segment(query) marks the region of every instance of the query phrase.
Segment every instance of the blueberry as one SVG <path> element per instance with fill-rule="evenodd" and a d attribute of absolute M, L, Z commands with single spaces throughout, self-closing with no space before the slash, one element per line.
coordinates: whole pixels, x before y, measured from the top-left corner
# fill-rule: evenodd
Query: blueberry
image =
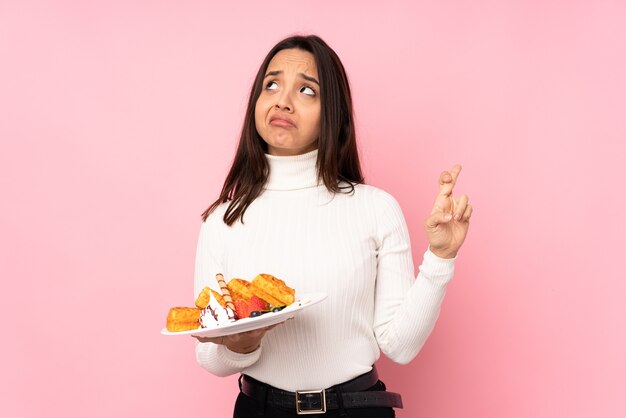
<path fill-rule="evenodd" d="M 278 312 L 284 309 L 286 307 L 284 306 L 275 306 L 277 307 L 273 307 L 271 311 L 274 312 Z"/>
<path fill-rule="evenodd" d="M 251 312 L 250 313 L 249 317 L 257 317 L 263 314 L 262 313 L 261 311 L 253 311 Z"/>

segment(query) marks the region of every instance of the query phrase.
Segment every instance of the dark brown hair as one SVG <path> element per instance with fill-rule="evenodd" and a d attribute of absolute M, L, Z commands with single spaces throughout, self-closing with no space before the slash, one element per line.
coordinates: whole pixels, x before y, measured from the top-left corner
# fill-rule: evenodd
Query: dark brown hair
<path fill-rule="evenodd" d="M 358 156 L 353 116 L 352 100 L 346 72 L 338 56 L 322 39 L 314 35 L 308 36 L 294 36 L 284 39 L 274 46 L 265 58 L 259 69 L 252 87 L 237 150 L 230 170 L 227 176 L 219 197 L 202 215 L 203 220 L 222 203 L 231 201 L 222 219 L 230 226 L 239 219 L 243 222 L 243 216 L 247 208 L 262 192 L 269 174 L 269 166 L 265 155 L 268 151 L 267 145 L 257 132 L 255 121 L 255 110 L 256 102 L 262 90 L 264 77 L 271 60 L 279 51 L 287 49 L 299 49 L 310 52 L 314 56 L 319 76 L 321 109 L 320 121 L 321 125 L 318 147 L 317 167 L 318 177 L 329 191 L 336 193 L 344 191 L 345 187 L 340 186 L 339 181 L 348 183 L 347 189 L 352 193 L 355 184 L 364 183 Z"/>

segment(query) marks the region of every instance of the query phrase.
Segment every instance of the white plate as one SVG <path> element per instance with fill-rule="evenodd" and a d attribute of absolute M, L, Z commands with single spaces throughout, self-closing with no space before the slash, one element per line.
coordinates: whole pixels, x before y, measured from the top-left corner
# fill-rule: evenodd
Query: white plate
<path fill-rule="evenodd" d="M 210 327 L 178 332 L 171 332 L 164 328 L 160 331 L 162 335 L 189 335 L 207 337 L 205 338 L 223 336 L 250 331 L 280 323 L 295 316 L 297 312 L 308 307 L 316 304 L 325 299 L 327 295 L 322 293 L 314 293 L 297 296 L 295 301 L 290 305 L 278 312 L 269 312 L 257 317 L 249 318 L 245 318 L 223 325 L 217 325 Z"/>

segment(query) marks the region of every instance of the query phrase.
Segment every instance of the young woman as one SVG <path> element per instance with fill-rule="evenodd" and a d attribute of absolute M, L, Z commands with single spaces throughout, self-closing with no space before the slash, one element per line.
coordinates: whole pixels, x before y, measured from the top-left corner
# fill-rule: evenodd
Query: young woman
<path fill-rule="evenodd" d="M 219 377 L 240 373 L 240 393 L 235 406 L 234 417 L 290 417 L 302 413 L 323 413 L 327 416 L 372 417 L 393 417 L 393 407 L 401 407 L 400 396 L 386 391 L 373 366 L 382 351 L 392 360 L 405 365 L 415 357 L 435 325 L 447 284 L 452 278 L 456 255 L 465 238 L 472 210 L 465 195 L 455 198 L 452 193 L 461 166 L 440 174 L 440 190 L 425 224 L 430 244 L 415 279 L 408 232 L 401 209 L 392 196 L 363 182 L 356 144 L 350 89 L 345 71 L 335 52 L 318 36 L 293 36 L 278 43 L 265 58 L 254 81 L 237 152 L 219 198 L 204 212 L 197 253 L 195 284 L 196 296 L 207 284 L 215 289 L 214 276 L 222 272 L 226 278 L 250 278 L 266 272 L 284 280 L 300 294 L 323 292 L 329 295 L 324 301 L 299 313 L 297 317 L 278 326 L 225 337 L 199 339 L 196 351 L 198 364 Z"/>

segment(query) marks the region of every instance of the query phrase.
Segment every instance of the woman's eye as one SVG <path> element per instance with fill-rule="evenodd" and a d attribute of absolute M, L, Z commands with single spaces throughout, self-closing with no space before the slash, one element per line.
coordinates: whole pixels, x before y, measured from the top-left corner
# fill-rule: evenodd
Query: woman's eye
<path fill-rule="evenodd" d="M 316 94 L 315 91 L 311 88 L 307 86 L 303 86 L 300 91 L 301 92 L 308 95 L 313 96 L 317 95 Z"/>
<path fill-rule="evenodd" d="M 278 86 L 276 82 L 274 81 L 270 81 L 266 84 L 265 88 L 268 90 L 274 90 L 278 88 Z"/>

